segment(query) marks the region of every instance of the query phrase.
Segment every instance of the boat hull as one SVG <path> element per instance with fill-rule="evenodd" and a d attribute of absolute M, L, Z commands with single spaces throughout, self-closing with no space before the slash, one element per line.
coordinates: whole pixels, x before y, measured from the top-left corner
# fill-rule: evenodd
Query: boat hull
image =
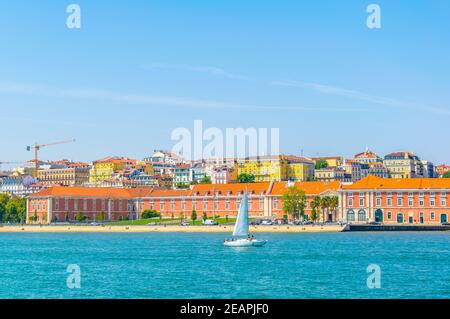
<path fill-rule="evenodd" d="M 266 245 L 267 241 L 252 240 L 242 239 L 238 239 L 240 240 L 231 241 L 227 241 L 223 244 L 226 246 L 231 247 L 262 247 Z"/>

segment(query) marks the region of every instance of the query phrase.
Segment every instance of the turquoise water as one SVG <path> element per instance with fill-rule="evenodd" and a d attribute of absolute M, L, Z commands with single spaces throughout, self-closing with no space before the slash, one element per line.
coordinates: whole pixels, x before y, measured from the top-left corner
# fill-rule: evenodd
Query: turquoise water
<path fill-rule="evenodd" d="M 0 298 L 450 298 L 450 233 L 334 233 L 312 234 L 258 234 L 258 238 L 270 240 L 265 248 L 235 249 L 222 246 L 223 234 L 0 234 Z M 367 266 L 373 262 L 381 267 L 381 289 L 367 289 Z M 66 281 L 68 276 L 67 269 L 68 264 L 78 264 L 81 270 L 81 289 L 68 289 Z"/>

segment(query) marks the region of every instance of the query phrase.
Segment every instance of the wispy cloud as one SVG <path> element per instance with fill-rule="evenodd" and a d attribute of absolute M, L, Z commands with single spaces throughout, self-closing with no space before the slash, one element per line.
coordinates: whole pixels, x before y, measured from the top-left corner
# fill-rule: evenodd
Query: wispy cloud
<path fill-rule="evenodd" d="M 174 69 L 187 71 L 204 73 L 215 76 L 219 76 L 235 80 L 248 80 L 257 81 L 264 85 L 280 86 L 305 89 L 311 90 L 322 94 L 338 96 L 370 103 L 387 107 L 393 107 L 401 109 L 412 109 L 440 115 L 450 115 L 449 109 L 425 105 L 421 105 L 396 99 L 366 93 L 354 90 L 334 86 L 315 83 L 295 81 L 291 80 L 273 81 L 265 81 L 252 77 L 240 74 L 228 72 L 220 68 L 208 66 L 195 66 L 184 64 L 152 63 L 144 67 L 151 69 Z M 376 111 L 367 106 L 358 110 L 366 112 L 371 111 Z M 357 107 L 346 110 L 357 111 Z M 283 107 L 276 107 L 279 109 L 286 109 Z"/>
<path fill-rule="evenodd" d="M 354 111 L 365 112 L 370 110 L 366 109 L 344 108 L 333 108 L 319 107 L 297 106 L 267 105 L 256 105 L 201 99 L 186 97 L 162 96 L 157 96 L 141 94 L 132 94 L 115 92 L 106 90 L 90 89 L 64 89 L 43 85 L 39 85 L 4 82 L 0 82 L 0 93 L 25 95 L 45 97 L 99 100 L 103 100 L 121 103 L 126 102 L 141 105 L 146 105 L 158 107 L 164 106 L 171 107 L 205 108 L 212 109 L 249 109 L 272 110 L 301 111 Z"/>
<path fill-rule="evenodd" d="M 183 64 L 179 64 L 157 63 L 154 63 L 143 66 L 146 68 L 151 69 L 170 69 L 181 70 L 200 73 L 205 73 L 210 75 L 223 77 L 236 80 L 255 80 L 252 78 L 244 75 L 233 73 L 228 72 L 221 68 L 216 67 L 212 66 L 195 66 Z"/>
<path fill-rule="evenodd" d="M 450 110 L 448 109 L 431 106 L 418 105 L 413 103 L 369 94 L 353 90 L 332 86 L 314 83 L 300 82 L 298 81 L 286 80 L 284 81 L 274 81 L 270 82 L 270 85 L 300 88 L 309 89 L 324 94 L 344 97 L 367 102 L 375 104 L 406 109 L 414 109 L 444 115 L 450 115 Z"/>

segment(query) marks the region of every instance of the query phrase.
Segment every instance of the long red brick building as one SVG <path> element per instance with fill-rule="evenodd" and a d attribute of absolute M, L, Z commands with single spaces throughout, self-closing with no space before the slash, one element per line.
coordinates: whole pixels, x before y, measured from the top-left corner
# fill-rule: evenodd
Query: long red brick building
<path fill-rule="evenodd" d="M 343 185 L 338 182 L 275 182 L 242 184 L 196 185 L 187 190 L 166 190 L 147 188 L 122 189 L 116 188 L 52 187 L 30 196 L 27 201 L 27 222 L 48 223 L 52 221 L 73 221 L 79 213 L 91 220 L 98 220 L 103 214 L 105 222 L 123 219 L 140 219 L 144 210 L 154 210 L 160 212 L 164 217 L 189 218 L 194 209 L 200 217 L 205 213 L 209 216 L 232 217 L 236 215 L 243 194 L 246 190 L 249 195 L 249 213 L 251 217 L 272 218 L 282 218 L 284 214 L 282 208 L 282 197 L 287 188 L 293 185 L 307 194 L 306 215 L 311 215 L 311 202 L 315 196 L 339 196 L 339 208 L 326 217 L 331 220 L 355 223 L 365 223 L 369 221 L 378 221 L 386 223 L 436 223 L 448 221 L 450 213 L 449 201 L 447 197 L 450 193 L 450 179 L 386 179 L 369 176 L 351 185 Z"/>

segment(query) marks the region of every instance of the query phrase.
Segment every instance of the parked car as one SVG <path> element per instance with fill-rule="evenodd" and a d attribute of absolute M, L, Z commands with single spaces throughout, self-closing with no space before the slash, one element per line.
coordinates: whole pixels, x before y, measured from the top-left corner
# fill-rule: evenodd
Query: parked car
<path fill-rule="evenodd" d="M 441 225 L 446 226 L 450 226 L 450 222 L 445 222 L 441 223 Z"/>
<path fill-rule="evenodd" d="M 95 222 L 91 222 L 90 225 L 93 226 L 101 226 L 101 223 Z"/>
<path fill-rule="evenodd" d="M 305 225 L 311 225 L 314 223 L 311 221 L 304 221 L 300 224 Z"/>
<path fill-rule="evenodd" d="M 381 225 L 381 223 L 379 222 L 373 221 L 371 221 L 366 224 L 371 225 Z"/>
<path fill-rule="evenodd" d="M 146 225 L 152 226 L 156 226 L 158 224 L 155 222 L 151 222 Z"/>
<path fill-rule="evenodd" d="M 182 221 L 184 222 L 181 222 L 181 226 L 190 226 L 190 223 L 186 221 Z"/>
<path fill-rule="evenodd" d="M 203 225 L 213 226 L 215 225 L 219 225 L 219 223 L 215 221 L 210 219 L 205 219 L 207 220 L 203 220 Z"/>
<path fill-rule="evenodd" d="M 261 226 L 262 225 L 268 226 L 273 225 L 273 222 L 269 220 L 262 220 L 261 222 Z"/>

